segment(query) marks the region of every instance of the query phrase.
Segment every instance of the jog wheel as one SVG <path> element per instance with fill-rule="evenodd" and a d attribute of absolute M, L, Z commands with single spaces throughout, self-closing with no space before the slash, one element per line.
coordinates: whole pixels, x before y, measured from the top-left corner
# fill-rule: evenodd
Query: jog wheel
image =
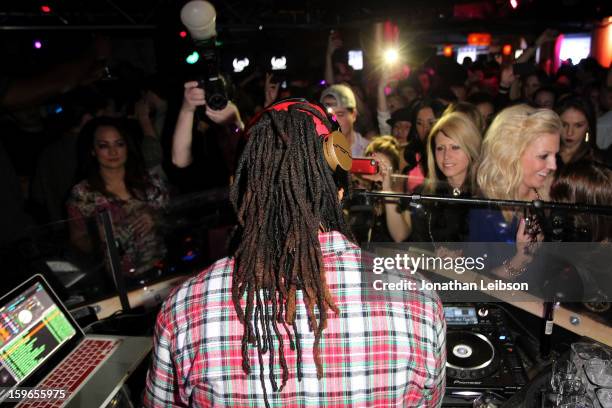
<path fill-rule="evenodd" d="M 482 378 L 491 375 L 497 370 L 498 362 L 494 347 L 487 337 L 479 333 L 475 333 L 466 331 L 449 331 L 447 334 L 447 376 L 451 378 L 472 379 Z"/>

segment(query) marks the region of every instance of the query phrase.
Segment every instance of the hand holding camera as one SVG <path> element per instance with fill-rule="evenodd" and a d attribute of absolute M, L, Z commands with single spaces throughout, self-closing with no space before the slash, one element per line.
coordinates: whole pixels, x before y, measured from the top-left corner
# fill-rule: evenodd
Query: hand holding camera
<path fill-rule="evenodd" d="M 214 123 L 222 125 L 233 125 L 240 130 L 244 129 L 244 125 L 242 121 L 240 116 L 239 111 L 235 104 L 230 101 L 223 109 L 219 110 L 215 110 L 208 106 L 206 106 L 206 114 Z"/>
<path fill-rule="evenodd" d="M 198 81 L 189 81 L 184 84 L 185 89 L 183 103 L 181 109 L 182 110 L 190 112 L 194 112 L 198 106 L 202 106 L 206 104 L 205 97 L 205 93 L 203 89 L 198 87 Z"/>
<path fill-rule="evenodd" d="M 365 180 L 382 183 L 383 190 L 392 190 L 391 179 L 391 175 L 393 171 L 393 168 L 388 158 L 381 154 L 374 152 L 371 157 L 363 158 L 354 158 L 351 170 L 352 173 L 360 176 Z"/>
<path fill-rule="evenodd" d="M 232 124 L 241 129 L 244 127 L 237 107 L 232 102 L 228 102 L 225 107 L 219 110 L 213 109 L 206 103 L 206 95 L 204 89 L 200 88 L 197 81 L 189 81 L 184 84 L 185 90 L 183 104 L 181 110 L 188 112 L 195 112 L 196 108 L 200 106 L 205 106 L 205 114 L 211 121 L 217 124 Z"/>

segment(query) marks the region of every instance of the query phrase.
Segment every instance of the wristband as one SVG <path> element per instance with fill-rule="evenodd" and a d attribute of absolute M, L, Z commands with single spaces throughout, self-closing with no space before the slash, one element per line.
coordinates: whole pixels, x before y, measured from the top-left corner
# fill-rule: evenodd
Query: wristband
<path fill-rule="evenodd" d="M 513 267 L 507 259 L 503 261 L 503 263 L 504 271 L 507 273 L 510 278 L 515 278 L 521 275 L 526 272 L 526 266 L 520 267 L 522 268 L 517 268 Z"/>

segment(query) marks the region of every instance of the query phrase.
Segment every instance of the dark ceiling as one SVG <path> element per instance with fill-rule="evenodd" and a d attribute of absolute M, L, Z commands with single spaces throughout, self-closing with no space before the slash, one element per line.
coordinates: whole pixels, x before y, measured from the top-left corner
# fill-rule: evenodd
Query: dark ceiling
<path fill-rule="evenodd" d="M 271 29 L 315 29 L 335 27 L 353 27 L 388 18 L 394 19 L 402 26 L 407 26 L 422 30 L 439 30 L 466 27 L 477 25 L 500 29 L 515 27 L 540 30 L 544 24 L 560 27 L 581 27 L 595 20 L 612 14 L 612 0 L 518 0 L 517 10 L 512 10 L 509 0 L 472 0 L 460 1 L 438 0 L 347 0 L 343 1 L 307 0 L 213 0 L 217 13 L 219 30 L 255 30 L 261 25 Z M 17 1 L 4 1 L 0 14 L 0 27 L 4 29 L 25 29 L 29 28 L 70 29 L 92 26 L 110 28 L 122 27 L 128 29 L 178 25 L 179 8 L 187 1 L 179 0 L 21 0 Z M 52 13 L 45 14 L 40 11 L 41 5 L 50 5 Z"/>
<path fill-rule="evenodd" d="M 519 6 L 513 10 L 509 0 L 347 0 L 341 1 L 319 0 L 209 0 L 215 5 L 217 13 L 217 29 L 226 56 L 249 52 L 259 57 L 281 50 L 285 53 L 293 53 L 304 69 L 322 61 L 329 29 L 338 29 L 345 34 L 345 46 L 362 48 L 371 38 L 373 23 L 390 19 L 398 25 L 401 37 L 400 42 L 407 47 L 429 47 L 435 44 L 465 44 L 467 33 L 485 30 L 500 38 L 526 37 L 529 42 L 546 28 L 555 28 L 562 32 L 589 32 L 596 21 L 612 14 L 612 0 L 516 0 Z M 191 42 L 179 39 L 178 32 L 184 29 L 179 18 L 181 8 L 188 0 L 1 0 L 0 17 L 0 47 L 4 52 L 3 69 L 18 72 L 33 70 L 86 49 L 92 38 L 101 33 L 115 38 L 148 41 L 155 44 L 158 66 L 184 60 L 184 54 L 189 52 Z M 34 53 L 30 50 L 32 39 L 44 39 L 50 45 Z M 43 4 L 51 8 L 50 14 L 40 11 Z M 141 58 L 132 48 L 133 59 Z"/>

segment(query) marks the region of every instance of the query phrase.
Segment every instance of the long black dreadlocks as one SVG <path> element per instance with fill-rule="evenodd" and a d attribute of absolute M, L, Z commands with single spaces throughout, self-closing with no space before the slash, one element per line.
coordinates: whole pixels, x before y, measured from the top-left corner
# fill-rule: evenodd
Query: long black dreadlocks
<path fill-rule="evenodd" d="M 244 327 L 242 342 L 243 371 L 250 373 L 249 344 L 255 344 L 258 351 L 260 375 L 266 406 L 268 406 L 262 355 L 270 351 L 269 376 L 273 391 L 281 391 L 289 378 L 280 326 L 282 326 L 289 337 L 291 350 L 297 350 L 297 377 L 301 380 L 301 347 L 296 322 L 296 291 L 302 290 L 310 329 L 315 335 L 313 354 L 319 380 L 323 376 L 319 345 L 323 331 L 326 327 L 328 308 L 339 313 L 327 286 L 318 236 L 319 229 L 336 230 L 351 238 L 349 227 L 345 224 L 338 196 L 338 182 L 349 178 L 340 168 L 334 173 L 324 159 L 321 138 L 317 136 L 311 114 L 317 116 L 331 130 L 331 122 L 309 104 L 299 103 L 284 111 L 267 110 L 250 129 L 248 142 L 239 162 L 237 173 L 230 197 L 238 218 L 239 225 L 234 242 L 235 267 L 233 272 L 232 297 L 237 315 Z M 277 352 L 282 371 L 282 384 L 278 387 L 273 371 L 275 356 Z M 273 333 L 278 341 L 278 350 L 273 349 Z M 240 302 L 246 292 L 246 309 L 242 307 Z M 318 320 L 315 314 L 315 304 L 318 310 Z"/>

